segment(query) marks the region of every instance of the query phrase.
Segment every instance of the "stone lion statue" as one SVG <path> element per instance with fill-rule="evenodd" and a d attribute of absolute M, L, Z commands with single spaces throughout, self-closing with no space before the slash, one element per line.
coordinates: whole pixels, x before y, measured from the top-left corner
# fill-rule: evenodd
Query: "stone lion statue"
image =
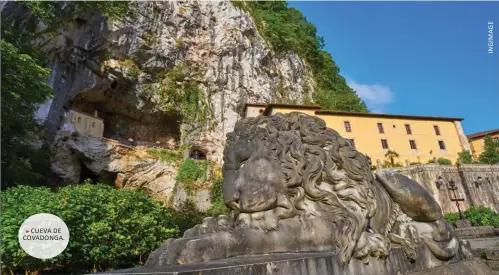
<path fill-rule="evenodd" d="M 379 171 L 373 176 L 368 158 L 357 151 L 335 131 L 327 127 L 324 121 L 317 117 L 296 112 L 243 119 L 236 124 L 234 131 L 228 134 L 224 157 L 223 173 L 224 177 L 224 202 L 231 210 L 230 216 L 220 216 L 216 218 L 206 218 L 203 223 L 185 232 L 183 238 L 168 240 L 149 256 L 146 266 L 159 266 L 203 262 L 243 255 L 301 252 L 336 251 L 344 264 L 348 264 L 352 257 L 368 262 L 373 259 L 383 259 L 387 257 L 393 243 L 402 246 L 408 260 L 414 260 L 419 243 L 426 245 L 435 257 L 443 261 L 450 260 L 457 252 L 459 245 L 452 228 L 444 219 L 439 205 L 422 186 L 408 178 L 389 171 Z"/>

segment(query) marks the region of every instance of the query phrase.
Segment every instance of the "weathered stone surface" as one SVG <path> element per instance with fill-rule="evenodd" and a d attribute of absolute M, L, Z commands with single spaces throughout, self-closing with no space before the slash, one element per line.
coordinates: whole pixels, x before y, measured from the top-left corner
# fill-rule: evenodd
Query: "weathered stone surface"
<path fill-rule="evenodd" d="M 52 149 L 55 154 L 51 161 L 52 170 L 56 173 L 59 178 L 63 180 L 62 184 L 72 184 L 79 183 L 81 176 L 81 168 L 84 164 L 93 174 L 105 178 L 106 173 L 118 188 L 142 189 L 166 201 L 171 197 L 175 183 L 175 178 L 177 173 L 177 169 L 174 164 L 169 164 L 153 158 L 144 151 L 138 151 L 133 148 L 110 142 L 97 138 L 78 134 L 70 129 L 63 131 L 59 131 Z"/>
<path fill-rule="evenodd" d="M 469 220 L 465 219 L 461 220 L 457 220 L 456 223 L 456 227 L 459 228 L 464 228 L 471 227 L 471 222 Z"/>
<path fill-rule="evenodd" d="M 481 238 L 486 237 L 499 236 L 499 229 L 497 229 L 491 226 L 478 226 L 480 227 L 476 227 L 456 228 L 455 230 L 456 234 L 458 237 L 467 239 L 474 238 Z"/>
<path fill-rule="evenodd" d="M 355 264 L 358 260 L 373 267 L 384 266 L 379 272 L 390 273 L 383 260 L 390 256 L 391 248 L 399 244 L 406 264 L 437 266 L 447 262 L 459 260 L 461 254 L 472 255 L 467 244 L 458 241 L 451 226 L 445 220 L 439 205 L 422 185 L 402 175 L 387 170 L 377 171 L 374 178 L 367 157 L 357 151 L 335 131 L 326 127 L 324 120 L 298 112 L 243 119 L 236 124 L 234 131 L 227 135 L 227 143 L 224 154 L 224 202 L 231 210 L 231 217 L 208 218 L 184 234 L 184 238 L 168 240 L 150 255 L 146 263 L 147 267 L 193 264 L 243 256 L 293 252 L 333 252 L 341 264 L 353 270 L 363 271 Z M 401 265 L 398 260 L 390 268 Z"/>
<path fill-rule="evenodd" d="M 499 260 L 486 260 L 486 263 L 489 268 L 493 270 L 499 271 Z"/>
<path fill-rule="evenodd" d="M 490 247 L 492 248 L 487 248 L 485 249 L 485 253 L 487 260 L 498 261 L 499 261 L 499 247 Z"/>
<path fill-rule="evenodd" d="M 364 274 L 369 275 L 437 274 L 460 275 L 492 275 L 490 269 L 482 262 L 470 259 L 464 251 L 460 251 L 456 257 L 445 265 L 439 260 L 435 258 L 427 248 L 422 247 L 418 251 L 417 259 L 414 263 L 406 260 L 404 249 L 398 247 L 391 250 L 386 261 L 373 261 L 366 265 L 362 261 L 354 259 L 348 266 L 342 266 L 340 256 L 330 252 L 302 253 L 286 253 L 267 255 L 238 257 L 199 264 L 190 264 L 162 267 L 145 267 L 122 270 L 99 274 L 110 274 L 150 275 L 154 274 L 171 275 L 231 275 L 235 274 L 244 275 L 303 275 L 308 274 L 327 275 L 331 274 L 354 275 Z M 464 242 L 461 247 L 470 249 Z"/>
<path fill-rule="evenodd" d="M 162 109 L 158 93 L 149 93 L 151 85 L 169 85 L 164 73 L 181 64 L 186 66 L 184 82 L 193 80 L 202 91 L 213 115 L 209 128 L 198 125 L 187 125 L 185 138 L 189 143 L 202 147 L 210 159 L 221 162 L 226 133 L 232 130 L 236 122 L 240 119 L 245 103 L 267 103 L 278 99 L 277 85 L 284 88 L 286 95 L 283 100 L 302 102 L 304 97 L 311 97 L 315 87 L 310 72 L 302 59 L 294 54 L 275 55 L 258 32 L 255 24 L 250 16 L 227 1 L 149 1 L 137 2 L 136 17 L 110 21 L 95 11 L 90 11 L 70 22 L 53 37 L 40 34 L 35 44 L 41 47 L 49 56 L 49 65 L 52 71 L 49 83 L 54 89 L 54 98 L 39 108 L 38 118 L 48 123 L 50 129 L 49 134 L 53 137 L 63 122 L 64 107 L 78 108 L 91 113 L 92 108 L 101 110 L 106 123 L 105 134 L 152 142 L 158 141 L 167 142 L 172 138 L 178 139 L 180 135 L 178 122 L 180 118 Z M 27 10 L 13 1 L 2 5 L 2 20 L 19 22 L 19 28 L 25 28 L 30 18 Z M 138 69 L 132 74 L 132 65 Z M 38 27 L 43 30 L 41 22 Z"/>
<path fill-rule="evenodd" d="M 463 211 L 470 206 L 484 206 L 492 209 L 499 213 L 499 165 L 479 165 L 475 164 L 463 165 L 459 167 L 447 165 L 429 164 L 424 165 L 416 165 L 408 167 L 394 168 L 395 171 L 408 177 L 423 185 L 434 197 L 442 209 L 444 213 L 458 212 L 455 202 L 450 200 L 454 198 L 454 194 L 447 187 L 450 180 L 454 181 L 457 188 L 457 197 L 465 200 L 460 202 L 460 206 Z M 438 189 L 435 183 L 440 175 L 444 180 L 445 184 Z"/>

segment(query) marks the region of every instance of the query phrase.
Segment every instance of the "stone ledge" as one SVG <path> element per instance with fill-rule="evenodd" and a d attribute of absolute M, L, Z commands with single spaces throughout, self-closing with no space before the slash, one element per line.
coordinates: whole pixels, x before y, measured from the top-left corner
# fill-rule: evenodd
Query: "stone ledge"
<path fill-rule="evenodd" d="M 337 255 L 333 252 L 299 253 L 289 253 L 239 257 L 197 264 L 192 264 L 158 267 L 144 267 L 121 270 L 98 274 L 115 275 L 153 275 L 230 275 L 234 274 L 243 275 L 301 275 L 312 274 L 325 275 L 330 274 L 357 275 L 361 274 L 370 275 L 400 275 L 432 269 L 439 266 L 454 266 L 452 270 L 464 270 L 460 273 L 444 273 L 448 274 L 468 274 L 487 275 L 492 273 L 486 273 L 489 268 L 479 261 L 473 265 L 482 264 L 480 268 L 473 269 L 466 266 L 465 261 L 472 258 L 468 241 L 461 241 L 461 248 L 456 256 L 449 262 L 443 262 L 435 258 L 425 246 L 421 246 L 418 252 L 416 261 L 412 263 L 406 259 L 402 247 L 393 247 L 386 261 L 373 259 L 368 265 L 364 264 L 359 260 L 353 258 L 349 265 L 343 267 Z M 475 272 L 471 270 L 486 270 L 483 272 Z"/>
<path fill-rule="evenodd" d="M 473 238 L 479 238 L 486 237 L 499 236 L 499 228 L 495 228 L 491 226 L 481 226 L 477 227 L 473 227 L 455 228 L 455 232 L 459 238 L 466 238 L 464 239 Z"/>

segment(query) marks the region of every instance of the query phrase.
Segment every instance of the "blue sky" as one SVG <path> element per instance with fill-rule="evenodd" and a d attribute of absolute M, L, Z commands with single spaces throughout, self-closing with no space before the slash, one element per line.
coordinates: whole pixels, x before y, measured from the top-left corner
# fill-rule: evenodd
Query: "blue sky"
<path fill-rule="evenodd" d="M 466 134 L 499 128 L 499 2 L 304 2 L 289 2 L 289 6 L 297 8 L 317 27 L 319 35 L 325 38 L 327 50 L 340 68 L 340 72 L 365 101 L 371 111 L 398 114 L 458 117 L 464 118 L 463 125 Z M 494 21 L 494 54 L 487 53 L 488 21 Z"/>

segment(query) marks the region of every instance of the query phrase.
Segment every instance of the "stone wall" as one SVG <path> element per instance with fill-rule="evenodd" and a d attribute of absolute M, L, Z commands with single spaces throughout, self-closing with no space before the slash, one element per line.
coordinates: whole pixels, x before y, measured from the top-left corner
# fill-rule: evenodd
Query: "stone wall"
<path fill-rule="evenodd" d="M 454 193 L 448 188 L 450 180 L 454 181 L 457 188 L 456 192 L 459 199 L 464 199 L 460 204 L 462 210 L 466 209 L 470 206 L 484 206 L 492 209 L 499 213 L 499 165 L 483 165 L 473 164 L 457 166 L 432 164 L 426 164 L 422 165 L 415 165 L 407 167 L 395 168 L 394 170 L 409 177 L 423 185 L 435 198 L 442 208 L 444 213 L 457 212 L 456 202 L 450 200 L 454 198 Z M 440 175 L 443 179 L 443 183 L 438 189 L 436 183 Z M 481 182 L 477 188 L 476 183 L 481 179 Z"/>

